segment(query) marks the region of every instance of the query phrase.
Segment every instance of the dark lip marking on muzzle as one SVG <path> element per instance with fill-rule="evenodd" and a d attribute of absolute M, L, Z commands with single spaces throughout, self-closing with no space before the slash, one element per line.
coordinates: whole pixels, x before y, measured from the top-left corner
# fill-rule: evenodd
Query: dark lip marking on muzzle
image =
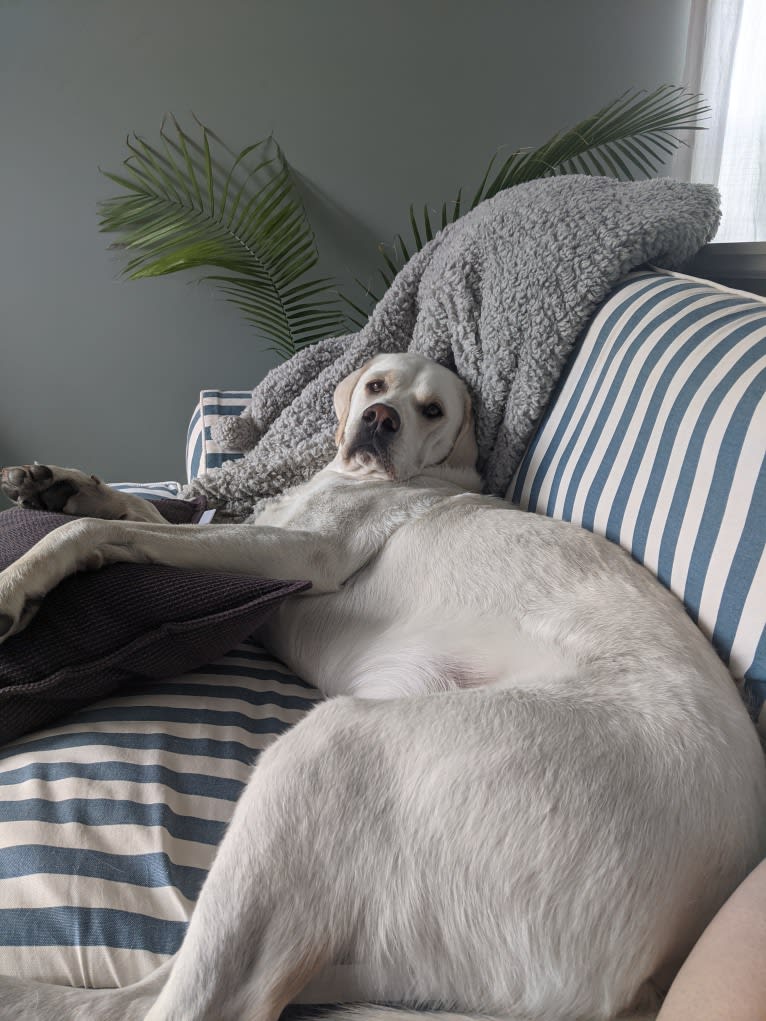
<path fill-rule="evenodd" d="M 350 442 L 348 448 L 349 454 L 361 451 L 368 451 L 379 456 L 383 455 L 387 451 L 391 440 L 387 437 L 381 438 L 376 435 L 360 435 L 357 433 Z"/>
<path fill-rule="evenodd" d="M 360 437 L 358 431 L 347 447 L 345 454 L 346 459 L 350 461 L 359 453 L 366 453 L 379 463 L 389 477 L 395 478 L 394 466 L 389 449 L 390 438 L 387 433 L 384 439 L 380 439 L 376 435 Z"/>

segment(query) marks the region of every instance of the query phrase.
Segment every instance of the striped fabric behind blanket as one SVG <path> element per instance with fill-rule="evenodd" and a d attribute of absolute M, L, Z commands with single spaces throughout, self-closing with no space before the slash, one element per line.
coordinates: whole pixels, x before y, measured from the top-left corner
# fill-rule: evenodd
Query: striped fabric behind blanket
<path fill-rule="evenodd" d="M 177 481 L 166 481 L 151 483 L 109 483 L 110 487 L 122 492 L 140 496 L 145 499 L 153 500 L 170 499 L 179 499 L 181 487 Z"/>
<path fill-rule="evenodd" d="M 215 419 L 222 416 L 238 416 L 244 409 L 251 397 L 251 391 L 234 391 L 202 390 L 187 431 L 186 460 L 187 480 L 191 480 L 213 468 L 219 467 L 227 461 L 239 459 L 244 455 L 240 452 L 228 451 L 216 444 L 211 438 L 211 428 Z"/>
<path fill-rule="evenodd" d="M 212 665 L 170 680 L 146 684 L 83 709 L 51 728 L 31 734 L 0 749 L 0 974 L 88 987 L 123 985 L 143 977 L 179 947 L 200 888 L 241 790 L 260 751 L 307 712 L 322 696 L 257 646 L 248 641 Z"/>
<path fill-rule="evenodd" d="M 679 274 L 648 271 L 633 274 L 611 295 L 594 318 L 506 495 L 523 508 L 579 524 L 618 542 L 678 596 L 741 683 L 752 714 L 766 732 L 766 554 L 766 301 Z"/>

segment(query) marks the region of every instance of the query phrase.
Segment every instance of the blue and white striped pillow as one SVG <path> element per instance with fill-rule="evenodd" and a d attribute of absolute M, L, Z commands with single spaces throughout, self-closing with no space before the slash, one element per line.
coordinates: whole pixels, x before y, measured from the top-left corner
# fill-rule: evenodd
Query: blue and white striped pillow
<path fill-rule="evenodd" d="M 59 723 L 0 748 L 0 974 L 85 987 L 123 986 L 148 974 L 180 945 L 195 901 L 242 788 L 260 751 L 313 707 L 321 695 L 254 644 L 246 642 L 212 665 L 166 681 L 146 683 L 77 712 Z"/>
<path fill-rule="evenodd" d="M 177 481 L 166 481 L 151 483 L 110 483 L 111 488 L 124 492 L 140 496 L 145 499 L 153 500 L 168 499 L 180 499 L 181 487 Z"/>
<path fill-rule="evenodd" d="M 211 435 L 212 426 L 216 418 L 223 416 L 236 416 L 240 414 L 251 399 L 251 391 L 233 391 L 203 390 L 187 431 L 186 460 L 187 477 L 189 482 L 213 468 L 219 467 L 227 461 L 240 459 L 243 455 L 241 451 L 226 450 L 214 442 Z"/>
<path fill-rule="evenodd" d="M 621 544 L 679 597 L 742 685 L 752 712 L 766 733 L 766 422 L 766 301 L 676 273 L 650 271 L 634 273 L 608 298 L 588 328 L 506 496 L 526 509 L 578 523 Z"/>

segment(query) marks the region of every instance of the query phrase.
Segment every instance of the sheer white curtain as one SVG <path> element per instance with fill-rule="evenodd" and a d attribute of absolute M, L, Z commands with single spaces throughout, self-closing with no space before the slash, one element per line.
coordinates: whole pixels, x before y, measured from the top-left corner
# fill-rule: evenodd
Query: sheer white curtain
<path fill-rule="evenodd" d="M 671 174 L 684 179 L 716 183 L 721 191 L 723 217 L 715 242 L 741 242 L 766 241 L 766 0 L 692 0 L 684 82 L 690 90 L 701 92 L 712 107 L 708 130 L 691 133 L 690 148 L 681 150 L 674 159 Z"/>

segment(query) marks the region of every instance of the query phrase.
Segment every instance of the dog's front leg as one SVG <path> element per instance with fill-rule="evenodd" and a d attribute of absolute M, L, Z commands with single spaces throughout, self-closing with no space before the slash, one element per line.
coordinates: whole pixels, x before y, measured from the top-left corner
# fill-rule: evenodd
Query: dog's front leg
<path fill-rule="evenodd" d="M 12 565 L 0 573 L 0 642 L 22 629 L 34 615 L 43 597 L 64 578 L 76 572 L 119 562 L 148 562 L 181 567 L 311 582 L 315 593 L 335 591 L 361 564 L 346 555 L 332 538 L 316 533 L 253 525 L 177 525 L 99 520 L 85 518 L 68 522 L 48 535 Z"/>

